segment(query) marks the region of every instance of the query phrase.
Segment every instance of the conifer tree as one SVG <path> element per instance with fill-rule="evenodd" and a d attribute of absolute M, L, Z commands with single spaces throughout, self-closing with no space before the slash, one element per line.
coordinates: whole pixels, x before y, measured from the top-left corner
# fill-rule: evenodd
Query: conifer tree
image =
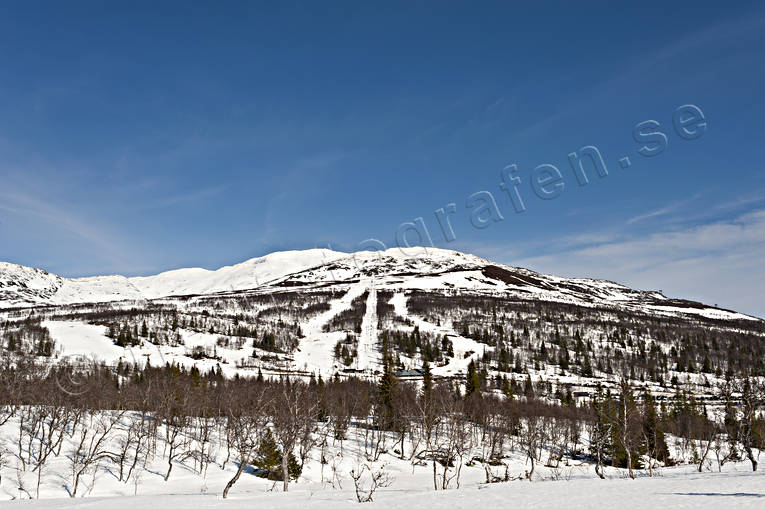
<path fill-rule="evenodd" d="M 534 398 L 535 394 L 534 392 L 533 385 L 530 374 L 528 374 L 526 379 L 524 383 L 524 395 L 528 398 Z"/>
<path fill-rule="evenodd" d="M 592 377 L 593 375 L 593 371 L 590 360 L 589 356 L 585 353 L 582 367 L 581 374 L 584 377 Z"/>
<path fill-rule="evenodd" d="M 272 433 L 270 429 L 268 429 L 262 439 L 257 449 L 255 456 L 255 462 L 258 467 L 264 471 L 263 474 L 270 479 L 275 477 L 280 471 L 282 457 Z"/>
<path fill-rule="evenodd" d="M 322 377 L 320 371 L 318 377 L 316 384 L 320 399 L 318 407 L 317 418 L 318 422 L 323 422 L 327 420 L 328 410 L 327 400 L 325 388 L 325 384 Z"/>
<path fill-rule="evenodd" d="M 503 376 L 502 383 L 502 392 L 508 400 L 514 400 L 514 393 L 512 385 L 509 380 L 507 376 Z"/>
<path fill-rule="evenodd" d="M 393 429 L 394 419 L 394 404 L 396 385 L 396 379 L 393 373 L 392 359 L 390 353 L 387 338 L 383 339 L 383 356 L 384 370 L 378 386 L 378 393 L 379 401 L 383 411 L 382 420 L 383 429 L 389 430 Z"/>
<path fill-rule="evenodd" d="M 594 418 L 590 433 L 590 446 L 591 452 L 595 457 L 595 472 L 601 479 L 605 479 L 605 475 L 603 471 L 603 465 L 606 460 L 612 453 L 612 430 L 611 409 L 613 405 L 613 401 L 609 390 L 604 398 L 601 384 L 599 384 L 592 400 L 592 406 Z"/>
<path fill-rule="evenodd" d="M 655 401 L 649 390 L 645 389 L 642 416 L 644 447 L 649 456 L 665 463 L 669 462 L 670 456 L 666 442 L 662 423 L 657 412 Z M 652 466 L 649 458 L 649 467 L 652 473 Z"/>
<path fill-rule="evenodd" d="M 422 393 L 424 398 L 429 398 L 432 392 L 433 386 L 433 380 L 429 364 L 426 359 L 423 363 L 423 382 Z"/>
<path fill-rule="evenodd" d="M 475 394 L 479 397 L 481 396 L 481 384 L 476 367 L 475 363 L 472 359 L 468 365 L 468 369 L 466 381 L 465 398 L 468 398 Z"/>

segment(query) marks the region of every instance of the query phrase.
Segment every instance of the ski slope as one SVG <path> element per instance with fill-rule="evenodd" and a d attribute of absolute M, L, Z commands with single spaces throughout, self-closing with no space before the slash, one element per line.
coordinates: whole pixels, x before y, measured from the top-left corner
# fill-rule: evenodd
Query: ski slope
<path fill-rule="evenodd" d="M 394 307 L 394 311 L 403 318 L 409 320 L 422 331 L 437 335 L 447 335 L 453 344 L 454 355 L 446 366 L 431 367 L 433 374 L 443 376 L 466 372 L 468 365 L 472 359 L 478 359 L 485 350 L 494 350 L 492 347 L 477 342 L 472 339 L 461 336 L 454 330 L 446 326 L 439 326 L 431 323 L 409 312 L 407 308 L 407 296 L 403 293 L 396 293 L 390 302 Z"/>
<path fill-rule="evenodd" d="M 294 365 L 297 369 L 311 372 L 320 373 L 324 376 L 328 376 L 336 372 L 336 361 L 333 350 L 336 343 L 344 338 L 345 333 L 341 331 L 325 332 L 322 329 L 334 316 L 350 307 L 353 300 L 363 294 L 368 288 L 368 283 L 359 283 L 351 286 L 342 297 L 331 302 L 329 310 L 309 320 L 303 327 L 305 337 L 301 340 L 299 348 L 295 352 L 293 358 Z"/>
<path fill-rule="evenodd" d="M 361 325 L 362 332 L 359 337 L 358 354 L 355 365 L 357 369 L 372 372 L 376 370 L 381 370 L 381 356 L 378 350 L 378 328 L 377 305 L 377 292 L 373 281 L 368 282 L 368 297 L 366 303 L 366 312 Z"/>

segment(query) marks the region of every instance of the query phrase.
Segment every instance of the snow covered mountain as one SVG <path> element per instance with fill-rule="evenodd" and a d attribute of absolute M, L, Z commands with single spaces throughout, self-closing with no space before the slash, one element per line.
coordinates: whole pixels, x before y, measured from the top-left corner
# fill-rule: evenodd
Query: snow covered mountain
<path fill-rule="evenodd" d="M 221 292 L 255 289 L 282 277 L 349 255 L 328 250 L 314 249 L 312 250 L 278 252 L 215 270 L 199 268 L 187 268 L 168 271 L 152 276 L 129 278 L 117 275 L 76 278 L 65 278 L 42 270 L 9 263 L 0 263 L 0 308 L 106 302 L 129 300 L 143 301 L 162 297 L 211 294 Z"/>
<path fill-rule="evenodd" d="M 174 270 L 151 276 L 129 278 L 117 275 L 80 278 L 66 278 L 38 269 L 0 262 L 0 308 L 7 308 L 123 301 L 140 301 L 179 296 L 221 294 L 246 291 L 300 289 L 305 291 L 365 281 L 379 289 L 400 290 L 418 290 L 459 293 L 463 292 L 509 296 L 527 300 L 554 301 L 590 307 L 614 307 L 663 315 L 694 315 L 726 320 L 757 319 L 738 313 L 684 300 L 667 298 L 659 292 L 634 290 L 611 281 L 543 275 L 527 269 L 498 264 L 475 256 L 454 251 L 431 248 L 414 248 L 406 250 L 396 248 L 378 252 L 364 251 L 350 254 L 324 249 L 278 252 L 215 270 L 192 268 Z"/>
<path fill-rule="evenodd" d="M 50 302 L 64 284 L 65 279 L 42 270 L 4 262 L 0 262 L 0 302 L 3 307 L 11 307 Z"/>

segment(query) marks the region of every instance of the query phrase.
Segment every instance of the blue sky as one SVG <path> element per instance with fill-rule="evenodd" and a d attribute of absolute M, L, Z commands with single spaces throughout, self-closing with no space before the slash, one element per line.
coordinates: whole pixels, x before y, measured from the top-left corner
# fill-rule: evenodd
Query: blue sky
<path fill-rule="evenodd" d="M 370 237 L 394 247 L 398 226 L 421 216 L 436 246 L 470 252 L 506 263 L 563 275 L 600 277 L 765 316 L 765 270 L 765 174 L 761 155 L 765 133 L 765 7 L 755 2 L 643 2 L 633 7 L 610 8 L 608 2 L 571 5 L 563 2 L 517 7 L 508 2 L 331 2 L 207 3 L 3 2 L 0 6 L 0 258 L 70 276 L 115 273 L 141 275 L 184 266 L 219 267 L 276 250 L 325 247 L 352 252 Z M 610 174 L 600 179 L 591 169 L 589 185 L 578 186 L 566 155 L 588 145 L 598 147 Z M 683 104 L 698 105 L 707 120 L 703 137 L 686 141 L 673 130 L 673 111 Z M 669 143 L 653 158 L 640 157 L 632 128 L 643 120 L 657 120 Z M 561 173 L 563 187 L 555 199 L 538 199 L 532 188 L 533 169 L 542 164 L 553 164 Z M 490 191 L 504 219 L 474 228 L 467 197 L 479 191 Z M 508 195 L 500 189 L 500 169 L 516 163 L 525 211 L 517 215 Z M 443 236 L 433 212 L 454 202 L 452 242 Z M 621 170 L 618 159 L 628 155 L 632 166 Z"/>

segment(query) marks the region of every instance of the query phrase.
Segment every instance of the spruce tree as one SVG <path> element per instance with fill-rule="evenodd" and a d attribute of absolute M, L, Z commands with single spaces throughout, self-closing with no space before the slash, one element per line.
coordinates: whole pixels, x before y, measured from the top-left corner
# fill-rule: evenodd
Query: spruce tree
<path fill-rule="evenodd" d="M 422 393 L 424 398 L 429 398 L 432 392 L 433 386 L 433 380 L 429 364 L 426 359 L 423 364 L 423 382 Z"/>
<path fill-rule="evenodd" d="M 613 402 L 609 391 L 604 398 L 602 387 L 599 383 L 597 389 L 592 401 L 592 406 L 594 418 L 590 439 L 590 451 L 595 457 L 596 462 L 595 467 L 595 472 L 601 479 L 605 479 L 605 475 L 603 471 L 603 465 L 611 456 L 613 449 L 612 434 L 611 432 L 613 423 L 611 419 L 611 410 Z"/>
<path fill-rule="evenodd" d="M 662 423 L 660 419 L 656 408 L 655 401 L 649 390 L 645 389 L 642 415 L 643 419 L 643 434 L 645 438 L 645 442 L 644 446 L 649 453 L 654 458 L 665 463 L 669 461 L 670 457 L 669 450 L 666 441 Z"/>
<path fill-rule="evenodd" d="M 502 391 L 508 400 L 514 400 L 514 393 L 512 385 L 509 380 L 507 376 L 503 376 L 502 383 Z"/>
<path fill-rule="evenodd" d="M 258 467 L 267 472 L 274 472 L 278 471 L 281 463 L 281 455 L 272 433 L 270 429 L 268 429 L 260 443 L 256 452 L 255 461 Z"/>
<path fill-rule="evenodd" d="M 382 422 L 383 429 L 389 430 L 393 429 L 394 413 L 394 397 L 396 380 L 393 374 L 391 363 L 387 362 L 384 368 L 384 372 L 380 380 L 378 388 L 379 401 L 383 411 Z"/>
<path fill-rule="evenodd" d="M 318 408 L 317 419 L 319 422 L 323 422 L 327 420 L 328 410 L 327 400 L 326 395 L 325 384 L 321 375 L 321 371 L 318 375 L 317 386 L 317 390 L 320 396 L 319 404 Z"/>
<path fill-rule="evenodd" d="M 524 383 L 524 395 L 528 398 L 533 398 L 535 395 L 531 378 L 530 374 L 528 374 L 526 379 Z"/>
<path fill-rule="evenodd" d="M 383 355 L 384 371 L 378 386 L 378 392 L 379 402 L 383 410 L 382 423 L 383 429 L 389 430 L 393 429 L 394 421 L 394 402 L 396 386 L 396 379 L 393 373 L 392 359 L 389 350 L 387 338 L 383 339 Z"/>
<path fill-rule="evenodd" d="M 481 396 L 481 384 L 476 367 L 475 363 L 472 359 L 468 366 L 467 378 L 466 381 L 465 398 L 468 398 L 475 394 L 479 397 Z"/>
<path fill-rule="evenodd" d="M 585 354 L 584 353 L 583 367 L 582 365 L 581 375 L 584 377 L 592 377 L 594 373 L 591 364 L 589 357 L 589 355 Z"/>

